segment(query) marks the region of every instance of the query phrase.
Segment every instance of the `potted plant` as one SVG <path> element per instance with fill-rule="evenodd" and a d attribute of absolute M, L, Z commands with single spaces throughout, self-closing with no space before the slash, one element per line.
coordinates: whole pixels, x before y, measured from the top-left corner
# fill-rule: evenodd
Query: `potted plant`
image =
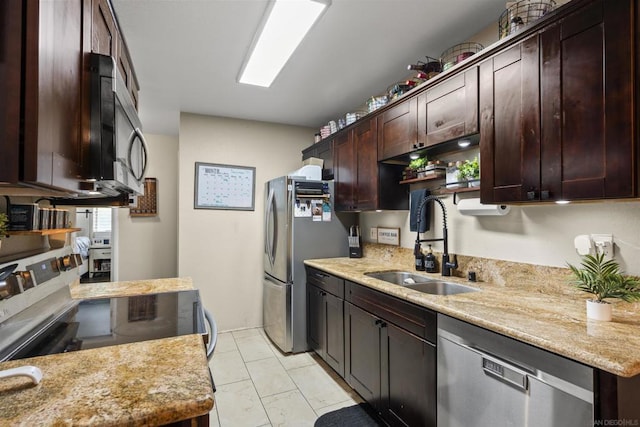
<path fill-rule="evenodd" d="M 623 275 L 617 262 L 613 260 L 605 260 L 604 254 L 583 256 L 580 268 L 570 264 L 568 265 L 574 276 L 572 283 L 580 290 L 592 294 L 594 298 L 587 300 L 587 317 L 596 320 L 611 321 L 611 304 L 604 299 L 620 299 L 627 302 L 640 300 L 640 280 L 634 277 Z"/>
<path fill-rule="evenodd" d="M 6 214 L 0 212 L 0 246 L 1 248 L 2 239 L 6 234 L 7 233 L 9 220 Z"/>
<path fill-rule="evenodd" d="M 467 181 L 470 187 L 475 187 L 479 186 L 480 171 L 479 166 L 479 162 L 477 156 L 472 160 L 466 160 L 459 166 L 458 171 L 458 181 Z"/>
<path fill-rule="evenodd" d="M 422 157 L 420 158 L 411 160 L 409 164 L 409 168 L 415 171 L 416 171 L 418 177 L 423 177 L 424 175 L 424 170 L 428 163 L 428 161 L 427 157 Z"/>

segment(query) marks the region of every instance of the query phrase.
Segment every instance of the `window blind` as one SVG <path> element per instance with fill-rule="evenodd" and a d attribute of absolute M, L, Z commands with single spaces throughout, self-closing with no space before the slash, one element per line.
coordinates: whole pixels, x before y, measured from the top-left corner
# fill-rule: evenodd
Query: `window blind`
<path fill-rule="evenodd" d="M 111 232 L 111 222 L 112 208 L 93 208 L 93 232 Z"/>

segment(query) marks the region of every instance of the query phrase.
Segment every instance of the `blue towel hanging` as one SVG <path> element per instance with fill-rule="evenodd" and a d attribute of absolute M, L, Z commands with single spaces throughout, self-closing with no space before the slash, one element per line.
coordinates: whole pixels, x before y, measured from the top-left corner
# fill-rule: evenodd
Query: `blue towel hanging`
<path fill-rule="evenodd" d="M 420 204 L 425 197 L 431 194 L 429 190 L 423 189 L 410 191 L 410 231 L 414 232 L 417 231 L 418 211 Z M 430 222 L 431 202 L 427 202 L 423 208 L 421 213 L 420 228 L 420 232 L 423 233 L 430 230 Z"/>

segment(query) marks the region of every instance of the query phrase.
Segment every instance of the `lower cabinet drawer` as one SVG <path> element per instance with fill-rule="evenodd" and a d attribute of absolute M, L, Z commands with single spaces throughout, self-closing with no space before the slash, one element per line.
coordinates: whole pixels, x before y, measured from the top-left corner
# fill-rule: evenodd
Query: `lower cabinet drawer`
<path fill-rule="evenodd" d="M 436 313 L 432 311 L 367 287 L 346 280 L 346 300 L 392 323 L 430 342 L 435 343 L 437 335 L 437 318 Z"/>

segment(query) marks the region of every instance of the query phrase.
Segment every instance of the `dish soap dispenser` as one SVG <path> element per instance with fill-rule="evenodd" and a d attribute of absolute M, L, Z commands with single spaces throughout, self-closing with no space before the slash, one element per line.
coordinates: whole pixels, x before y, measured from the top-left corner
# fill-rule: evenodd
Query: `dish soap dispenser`
<path fill-rule="evenodd" d="M 418 241 L 415 245 L 414 249 L 415 265 L 415 270 L 418 271 L 424 271 L 425 269 L 425 258 L 421 248 L 421 246 L 419 242 Z"/>
<path fill-rule="evenodd" d="M 424 255 L 424 269 L 426 272 L 433 273 L 437 272 L 436 258 L 433 254 L 432 250 L 431 245 L 428 245 L 428 251 L 426 255 L 425 257 Z"/>

